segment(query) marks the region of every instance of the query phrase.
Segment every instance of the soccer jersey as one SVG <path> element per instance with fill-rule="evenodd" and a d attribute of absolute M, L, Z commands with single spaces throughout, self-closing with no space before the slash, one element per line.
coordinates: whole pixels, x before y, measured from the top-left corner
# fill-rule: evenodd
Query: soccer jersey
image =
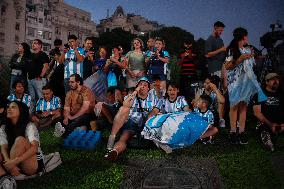
<path fill-rule="evenodd" d="M 161 113 L 170 113 L 183 111 L 184 107 L 188 106 L 188 104 L 183 96 L 178 96 L 175 101 L 171 102 L 168 98 L 163 98 L 158 101 L 156 108 L 158 108 L 159 109 Z"/>
<path fill-rule="evenodd" d="M 167 68 L 165 63 L 156 57 L 152 57 L 150 60 L 149 65 L 150 63 L 149 70 L 149 74 L 161 74 L 166 75 L 167 71 Z M 169 58 L 169 54 L 168 52 L 163 50 L 163 51 L 160 52 L 160 56 L 163 58 Z M 151 55 L 155 52 L 149 51 L 147 55 L 147 57 L 149 57 L 150 59 Z"/>
<path fill-rule="evenodd" d="M 82 78 L 83 74 L 83 61 L 79 63 L 77 63 L 77 58 L 74 49 L 70 49 L 65 55 L 64 70 L 64 79 L 69 78 L 70 78 L 71 75 L 76 73 L 80 75 Z M 78 47 L 77 49 L 80 55 L 84 56 L 85 58 L 85 53 L 83 48 Z"/>
<path fill-rule="evenodd" d="M 201 112 L 199 108 L 195 108 L 194 111 L 197 115 L 201 116 L 206 122 L 208 122 L 209 125 L 214 125 L 214 116 L 213 114 L 209 109 L 205 112 Z"/>
<path fill-rule="evenodd" d="M 10 95 L 6 98 L 10 101 L 20 101 L 24 103 L 25 104 L 30 108 L 31 104 L 31 96 L 27 94 L 24 94 L 22 98 L 20 99 L 17 98 L 15 94 L 12 94 Z"/>
<path fill-rule="evenodd" d="M 211 91 L 211 93 L 209 95 L 211 98 L 211 102 L 210 109 L 213 110 L 215 108 L 217 108 L 217 94 L 215 92 Z M 203 87 L 203 92 L 202 93 L 203 95 L 207 95 L 205 92 L 205 90 Z"/>
<path fill-rule="evenodd" d="M 166 90 L 165 89 L 161 89 L 158 93 L 154 88 L 149 91 L 149 93 L 152 93 L 150 94 L 158 97 L 159 96 L 161 97 L 158 99 L 160 99 L 165 96 L 166 92 Z M 159 93 L 161 94 L 158 94 Z"/>
<path fill-rule="evenodd" d="M 133 120 L 135 123 L 142 124 L 142 116 L 147 116 L 149 112 L 151 112 L 154 107 L 155 107 L 158 100 L 157 96 L 151 95 L 153 94 L 148 93 L 148 96 L 144 99 L 139 99 L 139 101 L 137 97 L 136 96 L 133 103 L 130 109 L 129 118 Z M 139 102 L 140 100 L 140 103 L 142 107 L 140 107 Z M 142 110 L 144 112 L 141 112 L 141 108 Z"/>
<path fill-rule="evenodd" d="M 61 108 L 61 102 L 59 97 L 53 96 L 50 101 L 46 101 L 44 98 L 40 98 L 37 103 L 36 108 L 36 112 L 40 112 L 51 111 Z"/>

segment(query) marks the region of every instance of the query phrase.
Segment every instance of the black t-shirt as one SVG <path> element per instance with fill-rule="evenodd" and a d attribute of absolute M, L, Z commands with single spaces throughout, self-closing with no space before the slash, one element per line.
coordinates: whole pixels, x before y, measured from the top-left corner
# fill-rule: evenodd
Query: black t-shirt
<path fill-rule="evenodd" d="M 276 123 L 283 123 L 284 121 L 284 105 L 283 96 L 280 91 L 273 93 L 274 92 L 270 92 L 265 89 L 263 89 L 263 91 L 267 97 L 268 98 L 267 101 L 259 103 L 257 99 L 257 95 L 254 96 L 253 101 L 254 105 L 261 105 L 261 113 L 270 121 Z"/>
<path fill-rule="evenodd" d="M 34 79 L 38 77 L 40 77 L 41 71 L 42 73 L 43 66 L 45 63 L 49 63 L 49 58 L 45 52 L 41 51 L 40 52 L 32 54 L 32 60 L 29 66 L 28 67 L 28 79 Z"/>

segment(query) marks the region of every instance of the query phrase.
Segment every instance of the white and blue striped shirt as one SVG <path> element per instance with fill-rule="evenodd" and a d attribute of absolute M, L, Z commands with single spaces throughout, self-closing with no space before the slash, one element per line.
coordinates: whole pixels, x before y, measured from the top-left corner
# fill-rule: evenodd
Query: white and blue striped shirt
<path fill-rule="evenodd" d="M 159 100 L 156 106 L 160 111 L 160 113 L 166 114 L 164 113 L 170 113 L 184 111 L 184 107 L 188 106 L 188 104 L 184 97 L 182 96 L 178 96 L 175 101 L 171 102 L 168 98 L 163 98 Z"/>
<path fill-rule="evenodd" d="M 76 73 L 83 77 L 83 61 L 79 63 L 77 63 L 77 58 L 74 50 L 72 49 L 71 49 L 65 54 L 64 71 L 64 79 L 69 78 L 70 78 L 71 75 Z M 83 48 L 77 47 L 79 54 L 85 57 L 85 52 Z"/>
<path fill-rule="evenodd" d="M 37 103 L 36 108 L 36 112 L 40 112 L 51 111 L 61 108 L 61 101 L 59 97 L 53 96 L 50 101 L 46 101 L 44 98 L 40 98 Z"/>
<path fill-rule="evenodd" d="M 11 94 L 6 98 L 10 101 L 20 101 L 24 103 L 25 104 L 30 108 L 31 104 L 31 96 L 27 94 L 24 94 L 22 98 L 20 99 L 17 98 L 15 94 Z"/>
<path fill-rule="evenodd" d="M 143 114 L 146 118 L 148 114 L 148 113 L 152 111 L 152 110 L 156 105 L 158 101 L 158 100 L 157 96 L 151 95 L 153 94 L 148 93 L 148 95 L 146 99 L 140 99 L 140 103 L 142 107 L 143 111 L 142 113 L 140 108 L 138 99 L 136 96 L 135 98 L 131 108 L 130 109 L 129 118 L 133 120 L 135 122 L 139 124 L 143 122 L 142 117 Z M 128 97 L 127 95 L 126 99 Z"/>
<path fill-rule="evenodd" d="M 206 122 L 208 122 L 209 125 L 214 125 L 214 116 L 212 112 L 210 112 L 212 111 L 208 109 L 206 112 L 201 112 L 199 108 L 195 108 L 194 111 L 197 115 L 201 116 Z"/>

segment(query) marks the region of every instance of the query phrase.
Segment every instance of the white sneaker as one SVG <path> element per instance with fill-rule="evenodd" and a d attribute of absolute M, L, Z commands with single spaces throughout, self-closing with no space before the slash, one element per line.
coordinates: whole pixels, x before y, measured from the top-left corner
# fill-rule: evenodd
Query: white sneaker
<path fill-rule="evenodd" d="M 224 119 L 220 119 L 219 122 L 220 129 L 221 128 L 225 128 L 226 124 L 225 126 L 225 120 Z"/>
<path fill-rule="evenodd" d="M 60 122 L 57 122 L 55 125 L 54 136 L 59 137 L 60 137 L 64 134 L 65 130 L 65 129 Z"/>

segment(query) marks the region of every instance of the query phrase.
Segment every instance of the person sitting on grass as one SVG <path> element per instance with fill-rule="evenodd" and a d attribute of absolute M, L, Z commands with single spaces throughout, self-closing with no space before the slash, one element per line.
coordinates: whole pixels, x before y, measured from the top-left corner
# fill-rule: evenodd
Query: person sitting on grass
<path fill-rule="evenodd" d="M 32 118 L 33 122 L 40 128 L 48 127 L 49 126 L 53 125 L 57 122 L 60 121 L 61 115 L 61 102 L 60 98 L 53 95 L 53 91 L 49 85 L 47 85 L 42 88 L 43 97 L 39 99 L 36 105 L 36 111 L 35 115 Z"/>
<path fill-rule="evenodd" d="M 97 127 L 102 127 L 103 125 L 101 124 L 106 123 L 112 125 L 113 123 L 114 118 L 117 113 L 119 109 L 122 105 L 122 98 L 121 91 L 119 90 L 115 87 L 109 87 L 107 90 L 107 96 L 108 102 L 98 102 L 95 106 L 94 111 L 96 115 L 99 118 L 95 121 L 91 121 L 91 124 L 92 130 L 96 130 Z"/>
<path fill-rule="evenodd" d="M 159 75 L 153 75 L 152 78 L 152 83 L 151 85 L 152 89 L 148 92 L 150 93 L 154 93 L 151 95 L 154 95 L 158 97 L 158 99 L 160 99 L 165 96 L 166 90 L 167 89 L 162 89 L 161 86 L 161 80 Z"/>
<path fill-rule="evenodd" d="M 216 123 L 215 126 L 219 126 L 222 128 L 224 128 L 225 127 L 224 112 L 225 99 L 221 92 L 218 88 L 217 86 L 217 82 L 215 81 L 214 76 L 209 76 L 205 79 L 204 84 L 204 88 L 201 92 L 201 94 L 210 96 L 212 104 L 211 102 L 210 110 L 213 112 L 215 120 L 217 121 L 217 125 Z M 219 119 L 219 123 L 218 121 Z"/>
<path fill-rule="evenodd" d="M 211 112 L 209 108 L 211 103 L 211 97 L 207 95 L 201 95 L 197 103 L 197 107 L 194 110 L 194 112 L 200 116 L 207 122 L 208 122 L 209 126 L 206 132 L 200 137 L 201 141 L 205 144 L 210 143 L 212 143 L 212 138 L 217 132 L 218 134 L 218 130 L 215 126 L 214 128 L 214 116 L 212 112 Z"/>
<path fill-rule="evenodd" d="M 94 95 L 90 88 L 87 87 L 83 85 L 83 81 L 79 74 L 72 74 L 69 79 L 69 85 L 71 90 L 66 94 L 64 109 L 64 118 L 63 122 L 64 126 L 63 127 L 59 124 L 60 125 L 56 124 L 54 135 L 59 137 L 61 136 L 64 138 L 68 136 L 71 133 L 78 127 L 85 126 L 89 129 L 90 129 L 90 122 L 94 117 L 93 111 L 95 106 L 95 100 Z"/>
<path fill-rule="evenodd" d="M 124 101 L 122 106 L 119 110 L 114 119 L 112 130 L 108 140 L 107 148 L 108 152 L 105 156 L 105 159 L 112 161 L 116 160 L 117 156 L 121 153 L 126 150 L 127 141 L 131 139 L 135 134 L 139 135 L 141 132 L 147 119 L 151 116 L 151 111 L 155 106 L 158 100 L 156 96 L 149 95 L 150 81 L 145 77 L 141 77 L 138 82 L 136 88 L 133 93 L 129 94 Z M 118 142 L 114 144 L 116 136 L 120 129 L 123 131 Z"/>
<path fill-rule="evenodd" d="M 184 96 L 178 96 L 179 90 L 179 88 L 175 83 L 171 82 L 168 84 L 167 85 L 167 92 L 166 97 L 159 100 L 157 104 L 153 110 L 154 114 L 162 113 L 163 114 L 176 112 L 185 111 L 191 111 L 188 104 L 185 99 Z"/>
<path fill-rule="evenodd" d="M 254 103 L 253 108 L 254 114 L 258 120 L 257 128 L 260 134 L 261 139 L 266 148 L 270 150 L 270 151 L 274 151 L 275 149 L 272 138 L 276 138 L 277 134 L 284 133 L 284 100 L 282 91 L 280 91 L 279 76 L 277 73 L 268 73 L 265 78 L 266 85 L 263 91 L 267 97 L 267 101 L 263 102 L 258 102 L 257 95 L 254 96 L 253 101 Z"/>
<path fill-rule="evenodd" d="M 43 156 L 40 146 L 40 142 L 39 135 L 36 125 L 30 121 L 29 116 L 29 110 L 27 106 L 22 102 L 18 101 L 13 101 L 8 105 L 6 120 L 5 124 L 2 124 L 0 128 L 0 144 L 1 148 L 0 163 L 0 176 L 7 174 L 11 174 L 13 176 L 17 176 L 21 173 L 28 175 L 32 175 L 39 172 L 43 171 L 44 167 Z"/>
<path fill-rule="evenodd" d="M 30 110 L 29 110 L 31 114 L 33 112 L 33 108 L 31 104 L 31 96 L 25 93 L 24 94 L 25 89 L 24 86 L 25 86 L 23 81 L 19 80 L 16 80 L 12 85 L 13 93 L 11 94 L 7 97 L 7 100 L 11 102 L 16 100 L 19 101 L 20 101 L 27 105 Z"/>

